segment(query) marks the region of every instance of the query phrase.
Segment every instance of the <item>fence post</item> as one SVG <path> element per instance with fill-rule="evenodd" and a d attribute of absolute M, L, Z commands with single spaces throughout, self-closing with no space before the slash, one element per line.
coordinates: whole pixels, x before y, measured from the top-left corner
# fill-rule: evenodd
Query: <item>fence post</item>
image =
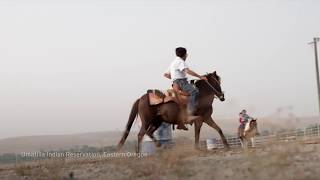
<path fill-rule="evenodd" d="M 18 162 L 17 155 L 15 152 L 15 166 L 17 166 Z"/>

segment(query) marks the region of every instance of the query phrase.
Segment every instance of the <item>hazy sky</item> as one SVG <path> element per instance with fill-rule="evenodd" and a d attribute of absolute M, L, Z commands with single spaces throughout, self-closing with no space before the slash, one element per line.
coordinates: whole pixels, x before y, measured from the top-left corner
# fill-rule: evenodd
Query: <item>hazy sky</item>
<path fill-rule="evenodd" d="M 245 108 L 256 117 L 267 116 L 275 112 L 277 108 L 291 106 L 297 116 L 318 115 L 313 47 L 308 44 L 314 36 L 320 36 L 320 0 L 264 0 L 257 1 L 249 0 L 219 1 L 165 0 L 91 0 L 75 1 L 65 0 L 61 1 L 53 0 L 29 1 L 17 0 L 0 0 L 0 138 L 13 136 L 43 134 L 57 134 L 124 129 L 133 102 L 149 88 L 165 89 L 170 87 L 170 81 L 163 78 L 162 74 L 174 58 L 174 49 L 178 46 L 185 46 L 189 51 L 188 63 L 191 68 L 200 73 L 216 71 L 221 76 L 223 89 L 226 93 L 226 102 L 214 101 L 214 118 L 236 118 L 241 109 Z"/>

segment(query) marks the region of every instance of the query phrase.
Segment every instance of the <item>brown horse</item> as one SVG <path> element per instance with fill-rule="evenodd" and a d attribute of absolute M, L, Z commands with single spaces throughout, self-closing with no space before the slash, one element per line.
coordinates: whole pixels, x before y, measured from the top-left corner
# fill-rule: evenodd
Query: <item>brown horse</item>
<path fill-rule="evenodd" d="M 142 140 L 144 135 L 146 134 L 155 142 L 157 146 L 160 146 L 156 139 L 154 138 L 153 133 L 161 124 L 163 122 L 174 124 L 178 124 L 179 120 L 180 106 L 174 102 L 170 102 L 153 106 L 150 106 L 148 94 L 144 94 L 142 97 L 136 100 L 133 106 L 127 123 L 126 128 L 120 141 L 118 145 L 118 150 L 120 150 L 124 143 L 129 133 L 131 128 L 134 121 L 139 114 L 141 121 L 141 128 L 138 134 L 138 146 L 137 151 L 139 152 L 140 148 L 140 144 Z M 203 122 L 207 124 L 211 127 L 217 130 L 226 148 L 230 148 L 223 133 L 219 126 L 215 123 L 211 116 L 213 111 L 212 104 L 215 97 L 219 97 L 220 101 L 224 101 L 224 94 L 221 89 L 220 83 L 221 81 L 219 76 L 215 72 L 205 75 L 209 81 L 199 80 L 195 81 L 195 86 L 199 89 L 200 93 L 198 100 L 198 104 L 195 113 L 196 116 L 200 116 L 194 121 L 195 127 L 195 144 L 196 148 L 199 148 L 199 144 L 200 130 L 203 124 Z"/>

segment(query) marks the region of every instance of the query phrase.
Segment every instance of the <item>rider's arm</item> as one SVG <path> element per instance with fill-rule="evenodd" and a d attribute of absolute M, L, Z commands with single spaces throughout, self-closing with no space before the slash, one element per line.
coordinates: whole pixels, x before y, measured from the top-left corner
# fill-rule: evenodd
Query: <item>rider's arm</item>
<path fill-rule="evenodd" d="M 246 114 L 245 115 L 247 120 L 253 120 L 254 118 Z"/>
<path fill-rule="evenodd" d="M 201 76 L 195 72 L 188 68 L 186 68 L 185 71 L 186 73 L 192 76 L 197 77 L 200 79 L 207 80 L 207 78 L 203 76 Z"/>
<path fill-rule="evenodd" d="M 164 76 L 169 79 L 171 79 L 171 74 L 169 73 L 164 73 Z"/>
<path fill-rule="evenodd" d="M 201 76 L 195 72 L 188 68 L 186 68 L 185 71 L 186 73 L 192 76 L 196 77 L 201 78 Z"/>
<path fill-rule="evenodd" d="M 245 115 L 241 115 L 240 114 L 239 119 L 240 124 L 244 124 L 246 120 L 244 116 Z"/>

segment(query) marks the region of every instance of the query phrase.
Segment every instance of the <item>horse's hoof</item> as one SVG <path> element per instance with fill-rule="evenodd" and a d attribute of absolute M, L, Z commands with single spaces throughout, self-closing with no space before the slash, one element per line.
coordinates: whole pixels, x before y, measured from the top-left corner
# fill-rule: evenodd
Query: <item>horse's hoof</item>
<path fill-rule="evenodd" d="M 200 150 L 200 147 L 196 145 L 197 146 L 194 146 L 195 151 L 196 150 Z"/>
<path fill-rule="evenodd" d="M 177 129 L 182 130 L 188 131 L 188 128 L 186 126 L 182 125 L 178 125 Z"/>

